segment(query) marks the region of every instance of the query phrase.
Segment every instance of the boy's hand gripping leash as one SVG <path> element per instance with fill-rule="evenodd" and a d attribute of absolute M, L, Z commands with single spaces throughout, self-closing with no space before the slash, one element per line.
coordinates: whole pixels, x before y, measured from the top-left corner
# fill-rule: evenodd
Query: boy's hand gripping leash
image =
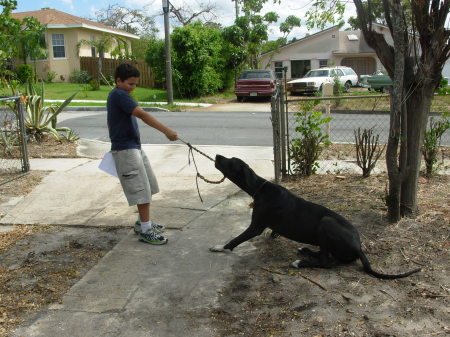
<path fill-rule="evenodd" d="M 203 204 L 203 200 L 200 194 L 198 183 L 198 178 L 199 178 L 210 184 L 218 184 L 222 183 L 225 179 L 225 176 L 221 179 L 218 181 L 213 181 L 209 180 L 199 173 L 195 160 L 194 154 L 193 151 L 194 150 L 201 154 L 212 161 L 215 162 L 215 160 L 190 144 L 190 143 L 185 141 L 179 137 L 178 136 L 178 140 L 179 140 L 189 147 L 188 158 L 188 162 L 190 166 L 190 161 L 191 157 L 197 172 L 196 177 L 196 184 L 199 197 Z"/>

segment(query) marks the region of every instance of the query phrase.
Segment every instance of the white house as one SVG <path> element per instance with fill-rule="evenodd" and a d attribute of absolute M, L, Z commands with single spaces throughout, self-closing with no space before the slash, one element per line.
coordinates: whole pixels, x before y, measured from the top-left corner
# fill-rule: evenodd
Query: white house
<path fill-rule="evenodd" d="M 368 45 L 363 37 L 362 32 L 358 30 L 340 31 L 339 26 L 335 26 L 314 34 L 308 35 L 301 39 L 283 46 L 279 50 L 266 53 L 260 57 L 260 61 L 263 68 L 269 68 L 274 70 L 281 79 L 283 67 L 287 67 L 287 71 L 286 76 L 288 80 L 303 77 L 308 70 L 332 65 L 339 66 L 348 66 L 354 69 L 358 75 L 371 74 L 378 70 L 384 71 L 384 69 L 374 50 Z M 379 32 L 385 35 L 388 43 L 393 43 L 388 28 L 382 25 L 374 24 L 374 28 Z"/>

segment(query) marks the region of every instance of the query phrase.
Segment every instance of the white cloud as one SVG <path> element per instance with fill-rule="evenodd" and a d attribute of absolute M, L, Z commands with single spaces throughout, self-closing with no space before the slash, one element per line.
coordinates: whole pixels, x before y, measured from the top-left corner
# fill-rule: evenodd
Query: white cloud
<path fill-rule="evenodd" d="M 71 11 L 74 11 L 75 10 L 72 0 L 62 0 L 63 3 L 67 6 L 68 6 Z"/>

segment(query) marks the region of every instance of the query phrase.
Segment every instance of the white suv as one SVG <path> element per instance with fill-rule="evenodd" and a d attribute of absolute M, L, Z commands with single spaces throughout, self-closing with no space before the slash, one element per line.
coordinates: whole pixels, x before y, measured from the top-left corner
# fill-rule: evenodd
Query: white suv
<path fill-rule="evenodd" d="M 332 83 L 334 82 L 334 78 L 338 78 L 341 84 L 344 85 L 347 92 L 349 91 L 350 87 L 358 85 L 358 76 L 352 68 L 341 66 L 337 67 L 327 67 L 311 70 L 302 78 L 293 80 L 288 82 L 287 90 L 293 93 L 312 93 L 323 90 L 322 89 L 323 84 L 327 82 Z"/>

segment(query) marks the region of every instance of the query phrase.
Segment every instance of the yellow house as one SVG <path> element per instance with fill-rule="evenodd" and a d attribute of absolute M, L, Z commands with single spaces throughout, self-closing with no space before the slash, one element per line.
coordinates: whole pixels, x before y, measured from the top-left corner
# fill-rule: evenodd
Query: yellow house
<path fill-rule="evenodd" d="M 91 57 L 97 56 L 95 48 L 88 46 L 81 46 L 79 52 L 76 47 L 79 41 L 84 40 L 92 40 L 99 39 L 104 33 L 116 35 L 127 42 L 129 50 L 131 51 L 131 39 L 139 39 L 138 36 L 119 29 L 113 28 L 97 22 L 92 21 L 65 13 L 54 9 L 41 9 L 41 10 L 13 13 L 11 16 L 17 19 L 22 19 L 26 17 L 34 17 L 42 24 L 47 26 L 45 37 L 47 48 L 47 59 L 36 61 L 36 66 L 37 74 L 39 78 L 46 78 L 49 71 L 56 71 L 56 77 L 54 81 L 68 81 L 70 73 L 76 70 L 80 70 L 80 57 L 84 56 Z M 105 53 L 104 58 L 110 58 L 111 54 Z M 34 63 L 35 61 L 31 61 L 28 63 Z"/>

